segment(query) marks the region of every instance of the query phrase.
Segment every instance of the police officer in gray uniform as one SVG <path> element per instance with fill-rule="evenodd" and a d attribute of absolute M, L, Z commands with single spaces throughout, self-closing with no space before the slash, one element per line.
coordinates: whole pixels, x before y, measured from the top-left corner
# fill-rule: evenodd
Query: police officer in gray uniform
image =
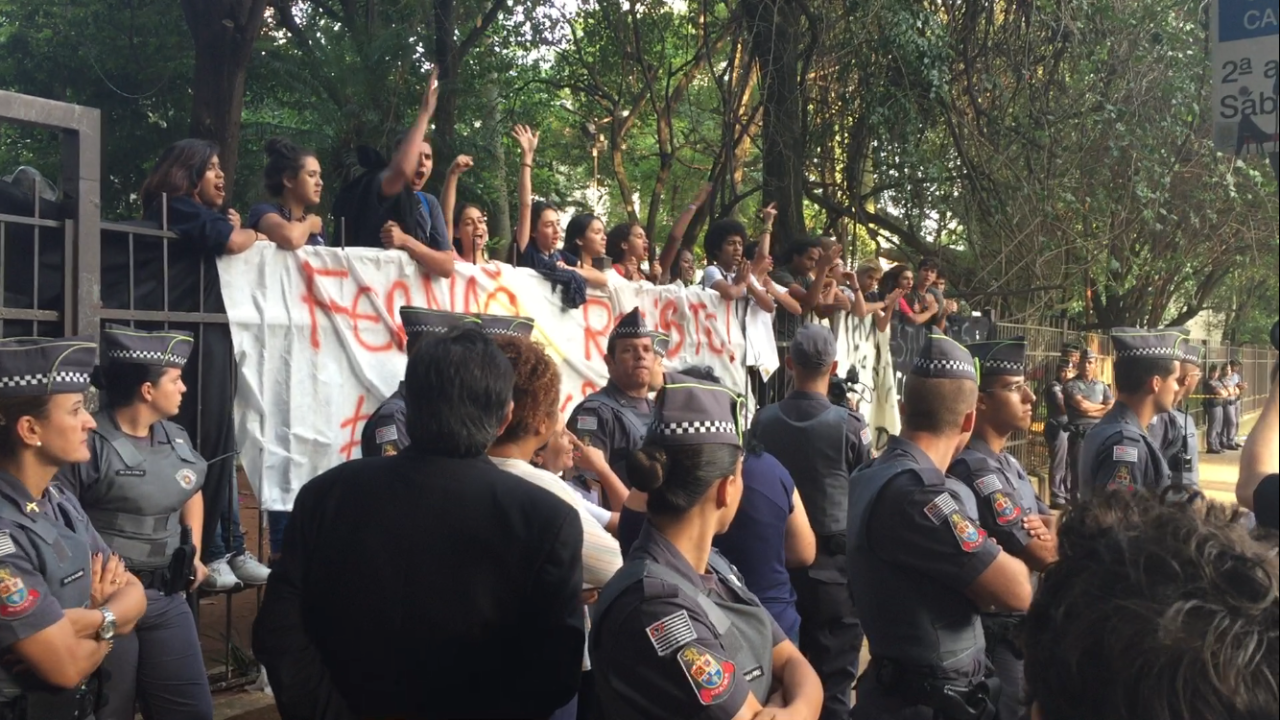
<path fill-rule="evenodd" d="M 1227 391 L 1220 378 L 1220 370 L 1218 365 L 1214 364 L 1208 368 L 1208 373 L 1204 382 L 1204 398 L 1203 405 L 1206 412 L 1206 452 L 1210 454 L 1220 454 L 1224 452 L 1221 443 L 1224 410 Z"/>
<path fill-rule="evenodd" d="M 626 462 L 629 452 L 642 446 L 651 418 L 650 389 L 655 380 L 654 375 L 655 357 L 653 337 L 638 308 L 634 308 L 620 319 L 611 332 L 607 342 L 605 360 L 610 379 L 601 390 L 590 394 L 574 408 L 566 425 L 567 429 L 579 438 L 583 443 L 601 449 L 616 476 L 628 485 Z M 614 512 L 622 509 L 609 507 Z"/>
<path fill-rule="evenodd" d="M 630 476 L 636 488 L 647 493 L 648 518 L 623 568 L 605 585 L 595 606 L 589 642 L 602 714 L 611 720 L 668 720 L 673 717 L 718 720 L 756 716 L 768 699 L 776 679 L 786 711 L 798 717 L 817 717 L 823 690 L 812 668 L 746 586 L 742 577 L 711 545 L 712 535 L 726 531 L 736 512 L 742 495 L 742 399 L 725 387 L 669 372 L 657 397 L 652 429 L 644 447 L 630 456 Z"/>
<path fill-rule="evenodd" d="M 1170 470 L 1172 484 L 1198 487 L 1199 456 L 1198 435 L 1195 421 L 1190 416 L 1186 405 L 1189 397 L 1200 386 L 1201 374 L 1199 362 L 1204 352 L 1200 346 L 1186 343 L 1179 346 L 1180 362 L 1179 391 L 1175 402 L 1182 406 L 1157 415 L 1152 421 L 1147 433 L 1160 449 Z"/>
<path fill-rule="evenodd" d="M 1247 384 L 1243 383 L 1239 374 L 1240 362 L 1233 357 L 1228 363 L 1222 374 L 1221 379 L 1223 386 L 1228 390 L 1228 398 L 1224 407 L 1223 416 L 1223 424 L 1219 444 L 1223 450 L 1239 450 L 1242 446 L 1237 442 L 1240 423 L 1240 415 L 1242 399 L 1242 392 L 1247 388 Z"/>
<path fill-rule="evenodd" d="M 406 354 L 411 354 L 420 342 L 431 337 L 438 337 L 461 325 L 475 323 L 487 334 L 517 334 L 529 337 L 533 328 L 533 321 L 523 317 L 488 315 L 470 315 L 405 305 L 400 308 L 399 312 L 406 339 Z M 367 419 L 361 433 L 361 457 L 372 457 L 396 455 L 407 447 L 409 440 L 406 424 L 406 407 L 403 382 Z"/>
<path fill-rule="evenodd" d="M 1065 507 L 1069 500 L 1068 484 L 1069 462 L 1069 422 L 1064 390 L 1064 386 L 1069 380 L 1073 367 L 1069 358 L 1063 357 L 1057 361 L 1054 378 L 1044 388 L 1044 402 L 1046 413 L 1043 429 L 1043 434 L 1050 457 L 1050 479 L 1051 501 L 1054 507 Z"/>
<path fill-rule="evenodd" d="M 91 459 L 64 467 L 57 476 L 65 488 L 76 495 L 96 529 L 146 589 L 147 613 L 131 636 L 121 639 L 103 664 L 104 703 L 98 708 L 98 720 L 133 720 L 137 695 L 149 719 L 212 719 L 212 702 L 195 621 L 185 593 L 204 579 L 194 538 L 201 537 L 204 509 L 201 491 L 208 464 L 195 450 L 185 430 L 167 419 L 176 416 L 186 390 L 181 373 L 194 345 L 189 333 L 168 331 L 150 332 L 107 324 L 103 330 L 100 347 L 101 362 L 94 381 L 103 394 L 102 408 L 94 417 L 97 426 L 90 436 Z"/>
<path fill-rule="evenodd" d="M 870 646 L 871 660 L 858 682 L 851 720 L 994 720 L 1001 692 L 986 655 L 979 608 L 1024 613 L 1031 603 L 1029 568 L 990 539 L 978 520 L 978 500 L 968 487 L 944 471 L 966 444 L 974 427 L 978 387 L 972 356 L 964 347 L 942 335 L 929 335 L 904 383 L 902 433 L 891 438 L 880 456 L 856 472 L 850 481 L 848 570 L 851 590 Z"/>
<path fill-rule="evenodd" d="M 60 339 L 26 338 L 0 341 L 0 660 L 0 717 L 9 720 L 84 720 L 93 717 L 98 698 L 97 670 L 117 638 L 128 632 L 147 609 L 143 589 L 95 531 L 79 502 L 52 479 L 62 464 L 86 461 L 89 457 L 88 434 L 95 424 L 83 407 L 96 352 L 91 336 Z"/>
<path fill-rule="evenodd" d="M 1067 502 L 1074 502 L 1080 494 L 1082 486 L 1081 468 L 1079 463 L 1080 449 L 1084 436 L 1114 405 L 1114 397 L 1110 387 L 1098 377 L 1098 357 L 1091 348 L 1083 348 L 1077 376 L 1064 384 L 1064 394 L 1068 418 L 1068 460 L 1069 466 L 1067 496 Z"/>
<path fill-rule="evenodd" d="M 1004 450 L 1011 435 L 1030 428 L 1034 396 L 1025 380 L 1026 341 L 1018 337 L 1005 340 L 975 343 L 966 346 L 973 355 L 980 380 L 975 427 L 967 446 L 950 466 L 948 473 L 965 484 L 976 496 L 979 523 L 1003 550 L 1022 560 L 1033 573 L 1043 571 L 1056 557 L 1056 544 L 1047 528 L 1053 521 L 1048 508 L 1040 500 L 1019 461 Z M 1024 712 L 1021 636 L 1025 613 L 982 613 L 987 655 L 1001 684 L 1000 717 L 1017 720 Z"/>
<path fill-rule="evenodd" d="M 797 597 L 796 608 L 801 618 L 799 646 L 824 683 L 825 696 L 822 720 L 846 720 L 850 706 L 850 687 L 857 676 L 859 658 L 864 636 L 849 594 L 845 557 L 847 510 L 851 473 L 871 459 L 871 433 L 863 416 L 849 408 L 831 403 L 825 392 L 835 367 L 836 345 L 832 331 L 819 324 L 805 324 L 794 334 L 785 363 L 795 387 L 784 399 L 761 409 L 754 420 L 754 437 L 792 476 L 817 539 L 817 555 L 811 567 L 793 569 L 790 574 Z"/>
<path fill-rule="evenodd" d="M 1131 492 L 1138 489 L 1159 490 L 1170 485 L 1171 477 L 1168 466 L 1159 448 L 1146 431 L 1155 415 L 1172 410 L 1179 390 L 1180 356 L 1179 346 L 1185 341 L 1186 328 L 1174 327 L 1151 330 L 1118 327 L 1110 331 L 1115 354 L 1114 375 L 1118 397 L 1116 404 L 1087 434 L 1082 444 L 1079 460 L 1082 480 L 1081 497 L 1087 500 L 1100 488 Z"/>

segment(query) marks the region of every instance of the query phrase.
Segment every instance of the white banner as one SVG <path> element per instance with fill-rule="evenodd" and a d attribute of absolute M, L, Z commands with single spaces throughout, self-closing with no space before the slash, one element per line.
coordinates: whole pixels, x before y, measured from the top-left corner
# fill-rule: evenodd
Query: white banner
<path fill-rule="evenodd" d="M 773 345 L 772 333 L 757 328 L 745 334 L 741 308 L 702 288 L 648 287 L 620 281 L 606 291 L 590 291 L 585 305 L 566 310 L 549 282 L 533 271 L 500 264 L 485 266 L 458 264 L 451 279 L 423 276 L 406 254 L 373 249 L 304 248 L 292 253 L 261 242 L 245 253 L 219 259 L 219 273 L 239 370 L 235 409 L 241 461 L 264 509 L 288 511 L 301 484 L 339 463 L 360 456 L 360 436 L 365 419 L 402 381 L 405 361 L 397 308 L 406 304 L 457 312 L 520 315 L 536 320 L 534 336 L 558 360 L 562 376 L 562 409 L 566 412 L 608 380 L 602 357 L 615 319 L 638 305 L 649 324 L 671 334 L 667 370 L 691 364 L 711 366 L 731 387 L 746 391 L 745 361 L 753 344 Z M 865 321 L 848 321 L 841 333 L 841 368 L 857 365 L 865 388 L 863 410 L 874 425 L 896 433 L 896 405 L 888 340 Z"/>

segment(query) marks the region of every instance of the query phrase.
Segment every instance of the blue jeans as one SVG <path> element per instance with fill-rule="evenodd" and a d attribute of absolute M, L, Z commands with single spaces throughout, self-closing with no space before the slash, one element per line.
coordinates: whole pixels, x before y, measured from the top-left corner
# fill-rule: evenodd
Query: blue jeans
<path fill-rule="evenodd" d="M 238 497 L 234 497 L 232 503 L 227 503 L 225 497 L 219 504 L 218 508 L 209 507 L 210 498 L 206 497 L 206 527 L 212 529 L 205 532 L 205 545 L 202 549 L 202 561 L 206 564 L 230 555 L 242 555 L 245 551 L 244 537 L 241 528 Z M 234 486 L 228 486 L 228 490 L 234 491 Z"/>
<path fill-rule="evenodd" d="M 284 534 L 290 515 L 289 511 L 268 511 L 268 519 L 270 551 L 273 555 L 278 554 L 282 551 Z"/>

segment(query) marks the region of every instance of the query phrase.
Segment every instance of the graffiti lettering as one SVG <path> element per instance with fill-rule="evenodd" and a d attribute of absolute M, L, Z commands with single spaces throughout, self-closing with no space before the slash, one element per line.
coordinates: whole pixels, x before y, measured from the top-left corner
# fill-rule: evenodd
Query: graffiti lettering
<path fill-rule="evenodd" d="M 342 421 L 340 428 L 345 431 L 349 430 L 347 441 L 341 446 L 340 451 L 345 460 L 351 460 L 353 452 L 361 446 L 360 437 L 364 424 L 372 413 L 363 413 L 365 402 L 365 397 L 362 393 L 357 400 L 355 410 L 352 416 Z"/>

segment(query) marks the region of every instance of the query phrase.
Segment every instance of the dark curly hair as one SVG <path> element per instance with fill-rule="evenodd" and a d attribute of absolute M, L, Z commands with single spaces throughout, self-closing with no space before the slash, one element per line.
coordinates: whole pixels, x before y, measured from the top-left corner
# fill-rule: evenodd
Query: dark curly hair
<path fill-rule="evenodd" d="M 511 443 L 537 434 L 539 423 L 553 423 L 559 411 L 560 391 L 560 375 L 557 365 L 542 346 L 525 337 L 519 336 L 497 336 L 495 341 L 501 351 L 511 363 L 514 372 L 512 420 L 497 440 L 498 443 Z"/>
<path fill-rule="evenodd" d="M 1253 537 L 1241 520 L 1241 512 L 1216 503 L 1166 502 L 1152 495 L 1109 492 L 1067 513 L 1059 529 L 1059 560 L 1045 571 L 1025 623 L 1025 674 L 1030 700 L 1038 704 L 1043 720 L 1125 720 L 1141 717 L 1145 720 L 1246 719 L 1275 717 L 1280 673 L 1280 577 L 1275 536 Z"/>
<path fill-rule="evenodd" d="M 274 198 L 281 198 L 285 190 L 285 178 L 295 178 L 303 170 L 306 157 L 317 157 L 314 151 L 296 145 L 286 138 L 276 137 L 268 140 L 264 149 L 267 159 L 264 169 L 264 186 L 269 195 Z"/>

